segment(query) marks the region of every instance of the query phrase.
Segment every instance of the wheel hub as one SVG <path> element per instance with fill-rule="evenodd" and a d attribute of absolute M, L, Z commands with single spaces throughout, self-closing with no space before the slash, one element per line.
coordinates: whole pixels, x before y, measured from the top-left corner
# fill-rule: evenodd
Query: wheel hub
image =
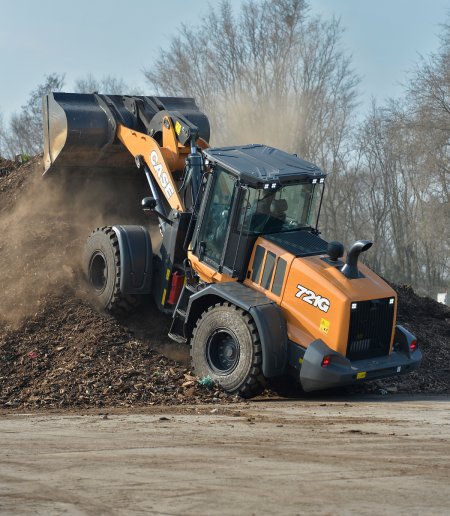
<path fill-rule="evenodd" d="M 106 260 L 103 254 L 99 251 L 93 255 L 90 263 L 89 272 L 89 279 L 94 289 L 100 292 L 104 290 L 106 286 L 108 277 Z"/>
<path fill-rule="evenodd" d="M 221 328 L 215 331 L 209 338 L 206 347 L 206 356 L 208 364 L 215 373 L 219 375 L 223 375 L 230 374 L 236 367 L 239 361 L 239 344 L 235 336 L 230 333 L 227 329 Z"/>

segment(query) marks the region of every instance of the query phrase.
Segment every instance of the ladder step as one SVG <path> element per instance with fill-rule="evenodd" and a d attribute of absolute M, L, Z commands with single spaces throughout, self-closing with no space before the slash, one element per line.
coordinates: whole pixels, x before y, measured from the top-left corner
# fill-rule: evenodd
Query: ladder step
<path fill-rule="evenodd" d="M 185 337 L 172 333 L 168 333 L 168 337 L 176 342 L 181 344 L 185 344 L 187 343 L 187 339 Z"/>
<path fill-rule="evenodd" d="M 177 314 L 180 315 L 184 320 L 186 317 L 186 311 L 180 308 L 177 308 L 176 311 Z"/>

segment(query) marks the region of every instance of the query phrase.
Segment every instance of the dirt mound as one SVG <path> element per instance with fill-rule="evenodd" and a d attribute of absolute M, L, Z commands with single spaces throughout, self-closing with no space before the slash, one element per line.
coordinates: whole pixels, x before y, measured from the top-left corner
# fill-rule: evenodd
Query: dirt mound
<path fill-rule="evenodd" d="M 228 401 L 235 399 L 220 391 L 200 386 L 187 367 L 164 356 L 155 350 L 155 346 L 164 342 L 165 325 L 160 316 L 147 310 L 145 316 L 154 322 L 155 331 L 147 335 L 153 342 L 152 346 L 147 339 L 138 338 L 124 325 L 119 323 L 112 317 L 98 313 L 87 304 L 74 298 L 74 291 L 68 290 L 57 296 L 50 296 L 42 300 L 43 307 L 17 329 L 3 332 L 0 336 L 0 406 L 13 407 L 92 407 L 171 404 Z"/>
<path fill-rule="evenodd" d="M 6 159 L 5 159 L 0 156 L 0 177 L 4 177 L 6 176 L 16 168 L 16 163 L 13 161 Z"/>
<path fill-rule="evenodd" d="M 84 240 L 92 228 L 105 222 L 97 217 L 98 205 L 74 204 L 73 198 L 61 193 L 51 182 L 41 181 L 41 157 L 19 166 L 12 162 L 0 162 L 2 169 L 8 171 L 0 175 L 0 247 L 2 295 L 0 299 L 0 407 L 96 407 L 229 401 L 235 399 L 216 389 L 202 386 L 189 370 L 187 350 L 175 347 L 166 337 L 170 320 L 155 310 L 149 301 L 136 316 L 121 321 L 99 313 L 87 303 L 83 283 L 78 274 L 79 266 L 77 259 Z M 363 384 L 358 388 L 366 391 L 393 392 L 450 393 L 450 310 L 430 299 L 417 296 L 408 286 L 394 286 L 399 294 L 399 308 L 398 321 L 416 334 L 424 356 L 422 367 L 416 372 L 400 378 Z"/>
<path fill-rule="evenodd" d="M 0 283 L 2 287 L 2 295 L 0 299 L 0 321 L 16 326 L 24 319 L 33 315 L 40 306 L 45 295 L 49 292 L 57 292 L 63 285 L 72 284 L 77 266 L 77 247 L 82 242 L 77 240 L 76 224 L 70 224 L 69 217 L 63 217 L 61 213 L 62 195 L 50 182 L 43 182 L 41 175 L 41 157 L 39 156 L 29 162 L 10 170 L 8 174 L 0 178 L 0 230 L 2 237 L 0 241 Z"/>
<path fill-rule="evenodd" d="M 430 298 L 418 296 L 410 286 L 392 284 L 398 295 L 398 307 L 397 323 L 403 325 L 417 337 L 418 343 L 423 355 L 423 359 L 419 369 L 405 376 L 378 381 L 365 384 L 365 390 L 372 391 L 378 389 L 384 390 L 388 392 L 450 394 L 450 310 L 444 305 Z"/>
<path fill-rule="evenodd" d="M 10 210 L 16 204 L 18 197 L 23 191 L 26 182 L 29 183 L 34 171 L 40 160 L 40 155 L 25 164 L 21 165 L 20 163 L 5 159 L 0 157 L 0 216 Z"/>
<path fill-rule="evenodd" d="M 0 241 L 0 281 L 3 291 L 0 301 L 0 405 L 8 407 L 76 407 L 142 404 L 168 404 L 234 400 L 220 390 L 200 386 L 185 364 L 170 359 L 158 352 L 157 348 L 168 349 L 167 331 L 170 320 L 155 312 L 151 304 L 144 305 L 141 312 L 121 323 L 108 315 L 99 313 L 85 301 L 84 283 L 79 274 L 79 257 L 85 238 L 95 226 L 105 223 L 94 212 L 99 206 L 77 208 L 69 197 L 54 184 L 41 179 L 42 164 L 39 156 L 19 168 L 13 164 L 8 173 L 0 177 L 0 229 L 3 237 Z M 175 348 L 174 355 L 183 357 Z"/>

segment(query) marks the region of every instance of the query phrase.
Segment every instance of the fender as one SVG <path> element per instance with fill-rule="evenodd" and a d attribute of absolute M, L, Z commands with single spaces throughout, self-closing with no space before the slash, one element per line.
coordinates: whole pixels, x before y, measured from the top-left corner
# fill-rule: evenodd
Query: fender
<path fill-rule="evenodd" d="M 274 303 L 261 293 L 254 290 L 238 282 L 223 283 L 211 284 L 190 297 L 186 313 L 185 323 L 189 323 L 190 317 L 195 318 L 204 311 L 205 301 L 209 307 L 208 295 L 214 304 L 220 300 L 229 302 L 246 311 L 251 315 L 257 327 L 262 349 L 262 372 L 266 378 L 284 375 L 287 363 L 287 334 L 286 323 L 279 306 Z"/>
<path fill-rule="evenodd" d="M 394 344 L 394 350 L 396 347 L 400 351 L 405 354 L 411 359 L 412 355 L 410 348 L 410 345 L 412 341 L 416 340 L 416 337 L 404 327 L 400 325 L 395 325 Z"/>
<path fill-rule="evenodd" d="M 120 289 L 123 294 L 131 294 L 140 295 L 149 294 L 151 291 L 153 260 L 152 246 L 150 236 L 146 228 L 142 226 L 126 225 L 118 225 L 112 227 L 118 239 L 120 254 Z"/>

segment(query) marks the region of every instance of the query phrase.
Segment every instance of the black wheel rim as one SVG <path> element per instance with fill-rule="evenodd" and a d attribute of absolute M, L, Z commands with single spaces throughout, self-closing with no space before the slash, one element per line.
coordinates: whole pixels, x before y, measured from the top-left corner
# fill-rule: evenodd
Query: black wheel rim
<path fill-rule="evenodd" d="M 236 367 L 239 361 L 240 352 L 239 343 L 235 336 L 227 330 L 221 327 L 213 332 L 208 339 L 206 346 L 206 356 L 209 367 L 218 375 L 226 375 L 231 373 Z"/>
<path fill-rule="evenodd" d="M 92 256 L 89 269 L 89 278 L 91 283 L 95 290 L 99 291 L 103 291 L 105 289 L 107 282 L 107 267 L 106 260 L 103 254 L 99 251 Z"/>

